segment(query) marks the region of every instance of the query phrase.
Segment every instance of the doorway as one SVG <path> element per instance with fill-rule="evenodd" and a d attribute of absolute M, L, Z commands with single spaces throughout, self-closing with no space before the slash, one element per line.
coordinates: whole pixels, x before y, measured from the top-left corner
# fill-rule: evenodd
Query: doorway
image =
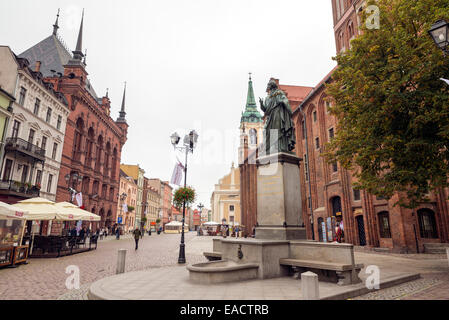
<path fill-rule="evenodd" d="M 366 239 L 364 223 L 363 215 L 360 215 L 356 217 L 356 219 L 358 228 L 359 240 L 360 246 L 365 246 L 366 244 Z"/>

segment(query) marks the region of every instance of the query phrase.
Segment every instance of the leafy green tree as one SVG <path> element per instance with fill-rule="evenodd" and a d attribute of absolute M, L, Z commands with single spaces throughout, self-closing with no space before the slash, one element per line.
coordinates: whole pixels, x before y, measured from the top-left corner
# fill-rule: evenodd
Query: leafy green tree
<path fill-rule="evenodd" d="M 339 161 L 343 167 L 352 171 L 358 180 L 355 187 L 389 199 L 396 193 L 400 195 L 398 204 L 404 207 L 414 208 L 421 202 L 426 201 L 426 193 L 437 188 L 448 186 L 449 161 L 449 86 L 439 79 L 449 77 L 449 57 L 445 57 L 440 49 L 436 47 L 427 31 L 436 20 L 443 19 L 449 21 L 449 0 L 379 0 L 368 1 L 368 5 L 377 5 L 380 10 L 380 29 L 368 29 L 365 22 L 369 15 L 366 11 L 362 18 L 362 34 L 351 42 L 351 49 L 334 58 L 339 66 L 333 75 L 327 91 L 335 102 L 331 110 L 338 120 L 336 136 L 327 146 L 326 158 L 330 163 Z"/>

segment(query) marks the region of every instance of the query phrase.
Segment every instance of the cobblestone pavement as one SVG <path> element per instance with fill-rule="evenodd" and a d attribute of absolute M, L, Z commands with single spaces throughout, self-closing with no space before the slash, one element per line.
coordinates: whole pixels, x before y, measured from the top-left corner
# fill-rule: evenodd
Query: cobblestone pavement
<path fill-rule="evenodd" d="M 118 249 L 127 249 L 125 272 L 134 271 L 157 267 L 178 265 L 177 262 L 179 250 L 180 235 L 172 234 L 150 235 L 146 234 L 139 243 L 139 249 L 135 251 L 135 245 L 131 235 L 122 236 L 120 240 L 115 240 L 115 237 L 109 237 L 99 242 L 97 250 L 59 258 L 45 259 L 29 259 L 29 264 L 20 266 L 16 268 L 8 268 L 0 269 L 0 299 L 24 300 L 45 299 L 83 299 L 90 283 L 111 275 L 115 274 Z M 198 250 L 191 250 L 189 246 L 191 242 L 195 242 L 196 233 L 192 232 L 186 234 L 185 240 L 186 244 L 186 257 L 187 263 L 194 263 L 207 261 Z M 69 275 L 65 273 L 66 268 L 71 265 L 79 266 L 80 271 L 80 290 L 68 290 L 65 285 L 66 280 Z"/>

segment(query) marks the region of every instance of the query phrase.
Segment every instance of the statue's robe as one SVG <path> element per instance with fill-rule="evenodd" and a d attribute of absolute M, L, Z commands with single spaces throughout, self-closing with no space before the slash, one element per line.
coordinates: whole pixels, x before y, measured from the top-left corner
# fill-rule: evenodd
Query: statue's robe
<path fill-rule="evenodd" d="M 266 155 L 282 152 L 290 153 L 295 147 L 296 143 L 295 130 L 292 118 L 292 111 L 288 100 L 285 94 L 280 90 L 278 89 L 271 93 L 265 100 L 261 110 L 265 112 L 266 120 L 264 128 L 264 139 Z M 277 140 L 274 132 L 270 130 L 277 130 Z"/>

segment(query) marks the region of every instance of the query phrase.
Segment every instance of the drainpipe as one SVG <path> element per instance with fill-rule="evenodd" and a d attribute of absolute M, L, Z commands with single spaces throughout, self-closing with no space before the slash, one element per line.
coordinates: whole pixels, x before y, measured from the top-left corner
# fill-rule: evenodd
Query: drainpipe
<path fill-rule="evenodd" d="M 311 179 L 309 161 L 308 142 L 307 129 L 306 120 L 306 116 L 302 109 L 302 103 L 299 107 L 299 111 L 300 111 L 303 117 L 304 124 L 303 128 L 304 130 L 304 134 L 306 149 L 306 157 L 307 157 L 306 161 L 308 176 L 308 185 L 309 193 L 308 202 L 311 215 L 311 220 L 312 236 L 312 240 L 315 240 L 314 229 L 314 222 L 312 204 L 311 199 L 312 201 L 311 194 Z"/>

